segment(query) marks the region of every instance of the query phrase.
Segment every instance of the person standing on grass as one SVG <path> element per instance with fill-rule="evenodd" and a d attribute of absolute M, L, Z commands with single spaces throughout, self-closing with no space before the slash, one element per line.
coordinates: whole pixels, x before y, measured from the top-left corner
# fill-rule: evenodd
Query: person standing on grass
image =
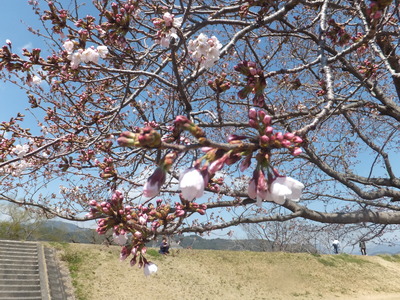
<path fill-rule="evenodd" d="M 360 240 L 359 245 L 361 252 L 362 255 L 367 255 L 366 252 L 366 244 L 364 240 Z"/>
<path fill-rule="evenodd" d="M 332 245 L 334 249 L 334 253 L 337 254 L 339 253 L 339 248 L 340 242 L 336 239 L 335 239 L 332 244 Z"/>

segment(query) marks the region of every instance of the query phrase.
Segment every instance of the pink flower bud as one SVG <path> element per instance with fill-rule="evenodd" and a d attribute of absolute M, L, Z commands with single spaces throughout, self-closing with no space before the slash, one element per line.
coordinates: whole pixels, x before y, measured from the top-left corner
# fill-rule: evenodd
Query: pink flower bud
<path fill-rule="evenodd" d="M 95 200 L 90 200 L 89 203 L 90 206 L 97 206 L 97 201 Z"/>
<path fill-rule="evenodd" d="M 291 140 L 296 136 L 292 133 L 288 132 L 284 134 L 284 138 L 288 140 Z"/>
<path fill-rule="evenodd" d="M 263 120 L 266 116 L 266 114 L 264 110 L 259 110 L 258 112 L 258 116 L 259 120 Z"/>
<path fill-rule="evenodd" d="M 269 126 L 268 125 L 265 129 L 265 131 L 264 131 L 266 135 L 271 135 L 274 129 L 273 127 Z"/>
<path fill-rule="evenodd" d="M 286 148 L 289 148 L 291 146 L 291 142 L 288 140 L 285 139 L 281 141 L 281 145 Z"/>
<path fill-rule="evenodd" d="M 295 136 L 293 139 L 293 142 L 297 144 L 301 144 L 303 141 L 299 136 Z"/>
<path fill-rule="evenodd" d="M 278 141 L 283 141 L 283 134 L 280 132 L 278 132 L 278 134 L 277 132 L 275 136 Z"/>
<path fill-rule="evenodd" d="M 267 144 L 270 140 L 270 138 L 268 136 L 264 135 L 260 137 L 260 142 L 263 144 Z"/>
<path fill-rule="evenodd" d="M 183 210 L 176 210 L 175 213 L 176 216 L 179 217 L 184 216 L 185 215 L 185 211 Z"/>
<path fill-rule="evenodd" d="M 266 116 L 263 118 L 263 124 L 265 124 L 267 126 L 271 125 L 271 123 L 272 117 L 268 115 L 264 115 Z"/>
<path fill-rule="evenodd" d="M 253 128 L 258 129 L 259 125 L 258 127 L 258 122 L 253 119 L 250 119 L 249 122 L 249 126 Z"/>
<path fill-rule="evenodd" d="M 248 115 L 250 119 L 256 120 L 257 116 L 257 110 L 253 108 L 252 107 L 249 111 Z"/>
<path fill-rule="evenodd" d="M 292 153 L 294 156 L 300 155 L 302 153 L 302 149 L 297 147 L 295 147 Z"/>

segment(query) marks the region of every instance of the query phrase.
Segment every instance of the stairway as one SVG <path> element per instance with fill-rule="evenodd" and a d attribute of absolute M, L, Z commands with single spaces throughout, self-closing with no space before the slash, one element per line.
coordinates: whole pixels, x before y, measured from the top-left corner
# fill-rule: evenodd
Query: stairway
<path fill-rule="evenodd" d="M 4 240 L 0 240 L 0 300 L 12 300 L 16 299 L 31 300 L 47 300 L 51 299 L 48 284 L 48 279 L 46 265 L 43 248 L 41 244 L 34 242 L 24 242 Z"/>

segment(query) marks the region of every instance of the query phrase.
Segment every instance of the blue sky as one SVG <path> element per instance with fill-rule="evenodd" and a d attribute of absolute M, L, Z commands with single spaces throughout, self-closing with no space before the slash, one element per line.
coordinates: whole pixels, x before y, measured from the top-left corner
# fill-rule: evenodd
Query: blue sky
<path fill-rule="evenodd" d="M 9 39 L 12 43 L 12 47 L 14 52 L 21 55 L 21 49 L 24 48 L 30 49 L 35 48 L 40 48 L 41 44 L 40 39 L 27 30 L 27 26 L 38 27 L 41 23 L 37 15 L 35 15 L 27 0 L 14 0 L 12 1 L 2 1 L 2 5 L 0 11 L 0 45 L 2 46 L 6 44 L 6 40 Z M 21 110 L 21 107 L 25 106 L 26 100 L 26 93 L 14 85 L 5 83 L 0 80 L 0 104 L 2 108 L 0 111 L 0 121 L 7 120 Z"/>

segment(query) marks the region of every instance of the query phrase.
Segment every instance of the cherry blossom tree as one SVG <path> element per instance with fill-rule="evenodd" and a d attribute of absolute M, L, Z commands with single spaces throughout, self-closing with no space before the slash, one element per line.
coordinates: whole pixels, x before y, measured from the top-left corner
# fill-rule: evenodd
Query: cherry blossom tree
<path fill-rule="evenodd" d="M 11 35 L 0 51 L 0 66 L 3 78 L 27 91 L 27 110 L 37 123 L 28 122 L 22 112 L 1 124 L 1 173 L 2 199 L 42 209 L 44 213 L 72 220 L 98 220 L 98 233 L 113 232 L 116 240 L 123 245 L 121 258 L 131 257 L 131 264 L 146 265 L 146 275 L 156 270 L 145 258 L 145 243 L 159 235 L 190 232 L 203 233 L 244 224 L 292 220 L 298 218 L 329 224 L 372 224 L 382 232 L 400 223 L 400 181 L 397 173 L 399 144 L 400 96 L 399 27 L 399 0 L 353 1 L 303 0 L 215 1 L 153 1 L 115 0 L 73 1 L 66 7 L 64 1 L 30 1 L 32 9 L 43 22 L 43 29 L 29 29 L 47 41 L 47 47 L 14 51 Z"/>

